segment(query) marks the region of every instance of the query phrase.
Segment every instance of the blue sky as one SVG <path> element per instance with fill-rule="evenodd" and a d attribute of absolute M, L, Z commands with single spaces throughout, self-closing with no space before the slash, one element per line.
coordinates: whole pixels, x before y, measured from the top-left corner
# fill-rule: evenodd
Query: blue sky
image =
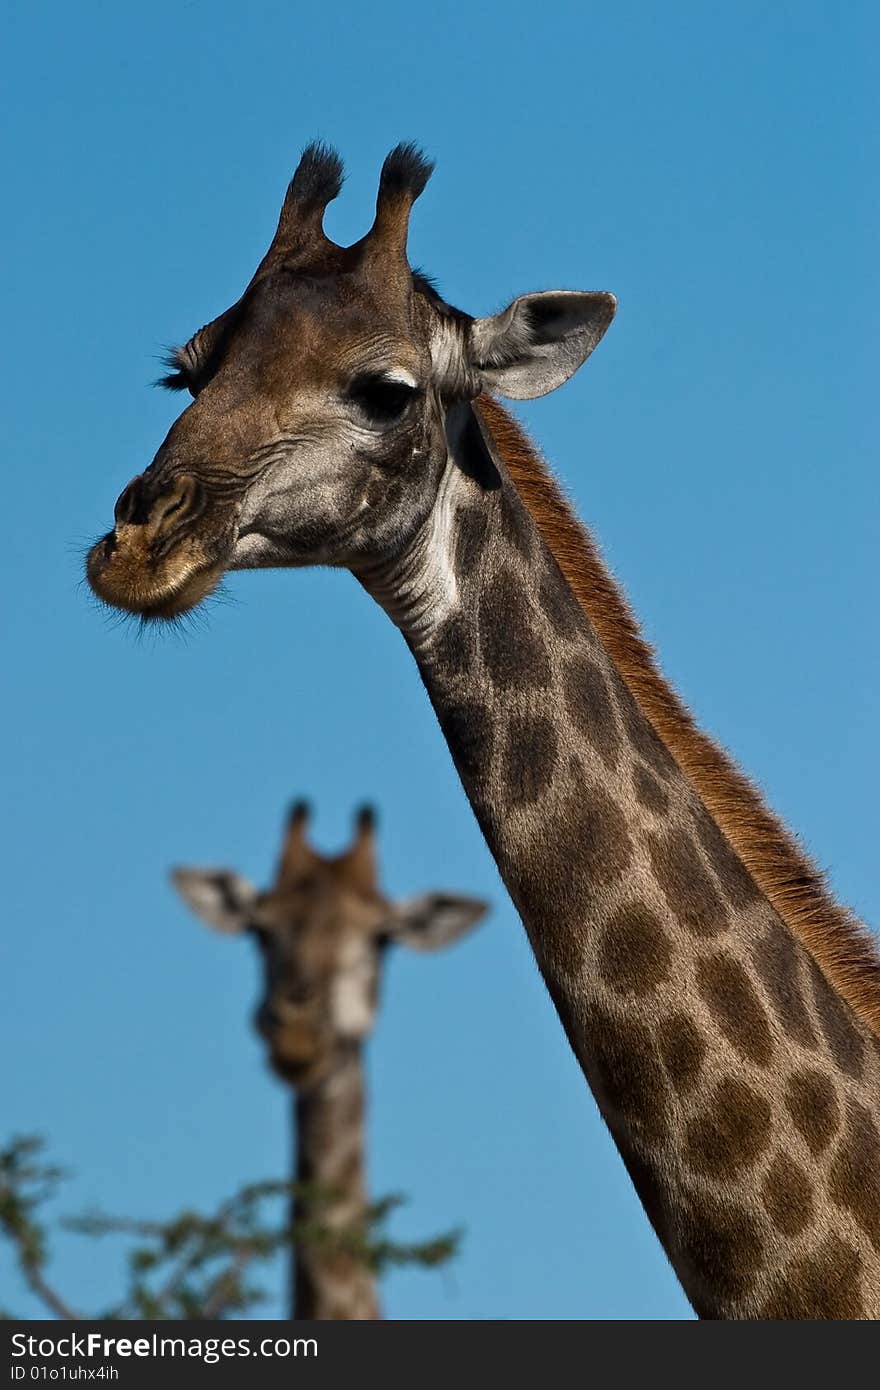
<path fill-rule="evenodd" d="M 596 532 L 672 675 L 706 724 L 732 748 L 830 872 L 840 894 L 871 922 L 880 923 L 877 883 L 876 405 L 877 233 L 876 7 L 863 3 L 603 3 L 323 6 L 272 3 L 30 4 L 6 15 L 8 140 L 4 161 L 5 431 L 3 846 L 7 903 L 2 994 L 3 1132 L 41 1130 L 76 1176 L 60 1206 L 162 1215 L 285 1170 L 288 1109 L 248 1027 L 257 967 L 245 943 L 216 939 L 185 913 L 165 882 L 171 862 L 229 862 L 262 882 L 274 858 L 282 810 L 293 793 L 313 798 L 321 846 L 340 844 L 358 800 L 379 803 L 386 886 L 401 895 L 438 885 L 491 897 L 492 919 L 468 942 L 440 957 L 395 956 L 371 1056 L 373 1191 L 411 1194 L 395 1229 L 402 1238 L 465 1226 L 464 1254 L 448 1273 L 399 1272 L 385 1284 L 386 1311 L 395 1318 L 683 1318 L 690 1312 L 644 1218 L 568 1048 L 399 635 L 345 573 L 234 575 L 229 594 L 187 638 L 137 638 L 98 612 L 80 585 L 82 546 L 107 528 L 120 487 L 149 461 L 181 403 L 150 388 L 160 353 L 235 300 L 268 242 L 299 148 L 315 135 L 337 144 L 349 170 L 344 194 L 328 213 L 330 235 L 352 241 L 368 226 L 381 158 L 401 138 L 421 141 L 438 169 L 414 216 L 410 250 L 457 305 L 486 314 L 526 289 L 611 288 L 621 301 L 616 322 L 585 370 L 557 394 L 520 410 Z M 84 1307 L 107 1301 L 117 1286 L 117 1252 L 68 1239 L 58 1246 L 57 1281 Z M 36 1312 L 0 1251 L 0 1304 Z"/>

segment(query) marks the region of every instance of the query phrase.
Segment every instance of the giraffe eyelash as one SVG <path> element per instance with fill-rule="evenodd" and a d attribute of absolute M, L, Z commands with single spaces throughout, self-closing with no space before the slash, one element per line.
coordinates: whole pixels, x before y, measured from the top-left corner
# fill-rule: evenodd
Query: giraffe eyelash
<path fill-rule="evenodd" d="M 219 358 L 225 335 L 233 322 L 231 310 L 200 329 L 182 346 L 171 347 L 163 354 L 162 363 L 169 369 L 166 374 L 159 378 L 156 384 L 172 391 L 189 390 L 194 397 L 212 374 L 213 368 Z"/>
<path fill-rule="evenodd" d="M 174 391 L 192 390 L 194 383 L 188 358 L 188 345 L 184 347 L 176 347 L 168 350 L 162 354 L 162 365 L 168 368 L 167 372 L 158 378 L 155 384 L 167 390 Z"/>

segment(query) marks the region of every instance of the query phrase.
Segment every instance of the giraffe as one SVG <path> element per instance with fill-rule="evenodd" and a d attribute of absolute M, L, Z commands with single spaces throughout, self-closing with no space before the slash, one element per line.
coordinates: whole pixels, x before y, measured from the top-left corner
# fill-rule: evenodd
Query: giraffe
<path fill-rule="evenodd" d="M 475 318 L 448 304 L 407 259 L 408 217 L 433 168 L 414 146 L 400 145 L 384 161 L 372 227 L 353 247 L 339 247 L 323 233 L 324 208 L 341 188 L 342 166 L 334 151 L 308 146 L 289 186 L 272 244 L 240 299 L 175 352 L 165 384 L 193 395 L 149 466 L 119 496 L 114 528 L 87 556 L 87 574 L 97 597 L 144 620 L 173 618 L 204 599 L 228 569 L 324 564 L 347 568 L 401 630 L 416 662 L 469 800 L 523 923 L 556 1010 L 657 1236 L 698 1316 L 721 1319 L 872 1318 L 880 1312 L 880 962 L 867 932 L 833 899 L 819 872 L 728 756 L 701 731 L 656 664 L 618 587 L 531 442 L 496 397 L 537 398 L 565 382 L 593 351 L 613 319 L 617 301 L 605 292 L 551 291 L 521 295 L 499 314 Z"/>
<path fill-rule="evenodd" d="M 201 920 L 223 933 L 248 933 L 258 945 L 263 964 L 263 995 L 254 1018 L 276 1075 L 292 1091 L 295 1153 L 291 1220 L 298 1230 L 317 1230 L 318 1239 L 298 1241 L 290 1277 L 290 1316 L 295 1319 L 364 1320 L 381 1317 L 375 1274 L 344 1239 L 362 1233 L 367 1214 L 365 1044 L 375 1025 L 386 947 L 401 943 L 419 951 L 433 951 L 464 937 L 484 916 L 487 904 L 477 898 L 434 892 L 393 904 L 381 890 L 377 873 L 374 811 L 366 805 L 357 813 L 354 838 L 345 852 L 331 858 L 319 854 L 308 841 L 308 804 L 297 801 L 289 815 L 273 884 L 262 893 L 234 870 L 185 867 L 172 870 L 172 881 L 185 902 Z M 328 1235 L 343 1233 L 343 1241 L 334 1247 Z"/>

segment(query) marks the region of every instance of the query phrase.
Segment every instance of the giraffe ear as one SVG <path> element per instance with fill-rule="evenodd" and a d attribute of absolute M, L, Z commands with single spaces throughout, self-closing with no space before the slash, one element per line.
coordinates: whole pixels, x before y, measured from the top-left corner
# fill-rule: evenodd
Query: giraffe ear
<path fill-rule="evenodd" d="M 420 951 L 429 951 L 442 948 L 467 934 L 485 916 L 489 904 L 480 899 L 447 893 L 433 892 L 400 902 L 394 906 L 389 932 L 390 939 Z"/>
<path fill-rule="evenodd" d="M 246 879 L 231 870 L 187 868 L 174 868 L 170 875 L 172 882 L 188 907 L 207 924 L 224 933 L 237 933 L 246 928 L 258 895 L 255 887 Z"/>
<path fill-rule="evenodd" d="M 527 399 L 541 396 L 561 385 L 579 368 L 597 345 L 614 316 L 617 301 L 611 293 L 602 292 L 550 291 L 519 296 L 500 314 L 476 320 L 470 326 L 469 349 L 470 366 L 480 375 L 486 387 L 512 399 Z"/>

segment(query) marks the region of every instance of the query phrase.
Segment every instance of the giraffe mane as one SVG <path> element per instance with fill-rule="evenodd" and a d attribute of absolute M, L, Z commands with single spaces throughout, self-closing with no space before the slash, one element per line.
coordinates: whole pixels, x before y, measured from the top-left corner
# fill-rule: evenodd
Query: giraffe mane
<path fill-rule="evenodd" d="M 474 402 L 480 417 L 490 431 L 513 484 L 567 581 L 640 709 L 697 792 L 764 895 L 858 1017 L 880 1036 L 880 955 L 871 933 L 850 911 L 834 899 L 824 875 L 801 848 L 790 831 L 764 801 L 763 795 L 723 748 L 699 728 L 686 705 L 662 673 L 624 595 L 605 564 L 589 531 L 577 518 L 558 481 L 519 424 L 499 402 L 484 394 Z"/>

